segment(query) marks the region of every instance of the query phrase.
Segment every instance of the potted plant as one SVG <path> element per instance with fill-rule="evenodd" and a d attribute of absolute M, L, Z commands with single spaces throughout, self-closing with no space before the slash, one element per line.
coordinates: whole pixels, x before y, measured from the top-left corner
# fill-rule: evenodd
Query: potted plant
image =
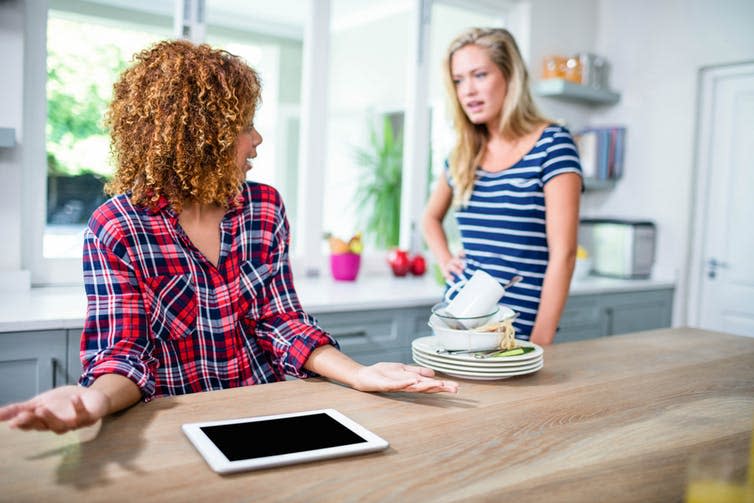
<path fill-rule="evenodd" d="M 384 249 L 395 247 L 399 244 L 402 165 L 402 138 L 396 137 L 389 116 L 383 116 L 381 135 L 373 122 L 370 127 L 368 147 L 355 148 L 355 159 L 361 170 L 358 187 L 355 194 L 354 203 L 363 228 L 377 247 Z"/>

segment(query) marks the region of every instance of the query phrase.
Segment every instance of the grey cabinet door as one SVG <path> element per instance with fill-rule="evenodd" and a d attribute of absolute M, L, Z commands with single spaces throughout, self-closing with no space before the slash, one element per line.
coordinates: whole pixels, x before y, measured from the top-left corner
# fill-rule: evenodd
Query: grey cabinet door
<path fill-rule="evenodd" d="M 601 304 L 598 296 L 588 295 L 590 296 L 575 296 L 568 299 L 566 306 L 560 320 L 559 329 L 556 335 L 555 342 L 567 342 L 593 338 L 607 335 L 607 321 L 606 313 Z"/>
<path fill-rule="evenodd" d="M 411 363 L 411 341 L 417 337 L 431 335 L 426 323 L 429 317 L 430 306 L 399 309 L 385 309 L 331 313 L 315 314 L 320 326 L 331 334 L 339 343 L 343 352 L 362 364 L 371 364 L 382 361 Z"/>
<path fill-rule="evenodd" d="M 608 334 L 615 335 L 653 329 L 671 327 L 672 313 L 673 290 L 659 290 L 657 291 L 649 291 L 615 294 L 607 308 L 609 323 Z"/>
<path fill-rule="evenodd" d="M 66 330 L 51 330 L 49 331 L 0 333 L 0 404 L 29 399 L 39 393 L 66 383 Z"/>
<path fill-rule="evenodd" d="M 672 320 L 673 287 L 668 289 L 627 292 L 617 292 L 570 296 L 562 314 L 555 342 L 565 342 L 626 333 L 670 327 Z"/>
<path fill-rule="evenodd" d="M 83 329 L 69 329 L 67 332 L 67 372 L 66 378 L 68 384 L 77 384 L 78 380 L 82 373 L 82 366 L 80 358 L 80 340 Z"/>

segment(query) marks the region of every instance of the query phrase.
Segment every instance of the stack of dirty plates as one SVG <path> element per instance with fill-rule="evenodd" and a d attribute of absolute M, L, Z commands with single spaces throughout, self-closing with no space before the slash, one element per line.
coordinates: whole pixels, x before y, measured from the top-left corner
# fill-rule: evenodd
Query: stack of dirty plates
<path fill-rule="evenodd" d="M 526 353 L 510 356 L 494 356 L 494 352 L 489 351 L 471 352 L 456 352 L 446 350 L 439 342 L 437 337 L 433 336 L 416 338 L 412 343 L 412 358 L 418 364 L 449 376 L 466 379 L 485 380 L 496 380 L 533 373 L 542 368 L 543 364 L 543 351 L 541 347 L 531 342 L 516 340 L 517 347 L 534 348 Z"/>

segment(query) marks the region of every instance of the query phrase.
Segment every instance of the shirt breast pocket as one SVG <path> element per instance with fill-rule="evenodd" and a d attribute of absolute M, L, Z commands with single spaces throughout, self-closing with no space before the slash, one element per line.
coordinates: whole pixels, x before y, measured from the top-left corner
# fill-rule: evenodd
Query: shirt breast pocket
<path fill-rule="evenodd" d="M 166 340 L 176 340 L 185 338 L 195 333 L 198 310 L 197 296 L 195 286 L 190 273 L 181 275 L 166 275 L 145 278 L 147 289 L 146 301 L 150 324 L 155 338 Z"/>
<path fill-rule="evenodd" d="M 271 265 L 264 263 L 255 263 L 252 259 L 241 263 L 240 271 L 239 284 L 241 297 L 244 301 L 244 309 L 246 316 L 255 319 L 259 318 L 261 309 L 266 301 L 266 291 L 265 286 L 272 273 Z"/>

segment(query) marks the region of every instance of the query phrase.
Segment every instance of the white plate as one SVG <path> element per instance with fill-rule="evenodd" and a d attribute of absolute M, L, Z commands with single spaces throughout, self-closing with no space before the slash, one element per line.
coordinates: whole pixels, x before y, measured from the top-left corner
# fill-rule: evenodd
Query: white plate
<path fill-rule="evenodd" d="M 487 370 L 510 371 L 535 364 L 539 363 L 543 360 L 543 356 L 529 360 L 508 362 L 488 361 L 491 359 L 478 359 L 471 361 L 465 361 L 461 362 L 457 360 L 453 360 L 446 358 L 442 354 L 435 355 L 423 353 L 416 351 L 412 351 L 412 354 L 417 356 L 424 360 L 442 365 L 457 367 L 464 367 L 470 370 Z"/>
<path fill-rule="evenodd" d="M 542 368 L 543 362 L 531 369 L 514 372 L 487 373 L 463 371 L 459 370 L 446 370 L 438 368 L 428 363 L 424 363 L 421 361 L 417 361 L 417 363 L 442 373 L 447 376 L 473 380 L 498 380 L 516 376 L 525 375 L 536 372 Z"/>
<path fill-rule="evenodd" d="M 425 365 L 430 365 L 436 369 L 441 369 L 444 371 L 458 371 L 481 374 L 504 374 L 530 370 L 539 367 L 543 364 L 543 360 L 539 360 L 515 367 L 501 368 L 484 368 L 474 367 L 463 364 L 438 362 L 430 360 L 414 352 L 412 355 L 414 361 L 420 362 Z"/>
<path fill-rule="evenodd" d="M 544 354 L 543 349 L 539 345 L 526 341 L 516 340 L 517 346 L 530 347 L 534 347 L 535 350 L 521 355 L 501 357 L 493 357 L 482 359 L 475 358 L 473 354 L 454 354 L 438 353 L 438 350 L 445 349 L 436 337 L 431 336 L 417 338 L 412 341 L 412 350 L 420 354 L 431 356 L 440 356 L 444 359 L 452 361 L 463 362 L 483 362 L 490 363 L 519 362 L 533 360 L 539 358 Z"/>

